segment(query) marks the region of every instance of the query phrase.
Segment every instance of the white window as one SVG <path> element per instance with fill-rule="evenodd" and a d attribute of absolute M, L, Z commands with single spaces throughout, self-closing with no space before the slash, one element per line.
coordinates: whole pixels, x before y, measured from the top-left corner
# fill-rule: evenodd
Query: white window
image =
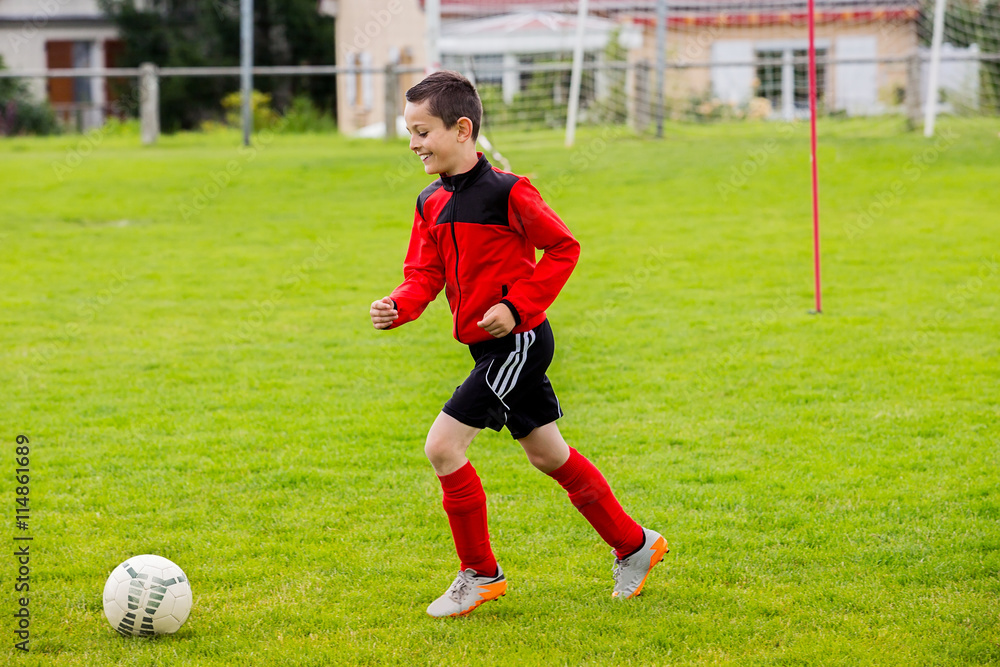
<path fill-rule="evenodd" d="M 786 121 L 809 116 L 809 86 L 808 43 L 804 41 L 789 42 L 760 42 L 755 45 L 755 96 L 768 99 L 779 116 Z M 816 42 L 816 72 L 817 106 L 825 105 L 828 77 L 828 65 L 823 61 L 829 52 L 828 39 Z"/>
<path fill-rule="evenodd" d="M 88 69 L 92 67 L 92 58 L 93 42 L 85 41 L 75 41 L 72 45 L 73 68 Z M 93 95 L 91 79 L 82 77 L 73 78 L 74 100 L 80 103 L 88 103 L 93 101 Z"/>

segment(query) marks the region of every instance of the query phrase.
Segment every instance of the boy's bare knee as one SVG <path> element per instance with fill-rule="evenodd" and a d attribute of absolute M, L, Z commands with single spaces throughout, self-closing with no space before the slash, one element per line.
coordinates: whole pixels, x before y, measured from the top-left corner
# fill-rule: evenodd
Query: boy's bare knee
<path fill-rule="evenodd" d="M 442 412 L 431 427 L 427 435 L 424 451 L 429 460 L 439 475 L 446 475 L 462 467 L 467 461 L 465 453 L 479 429 L 462 424 Z"/>
<path fill-rule="evenodd" d="M 529 463 L 544 473 L 548 473 L 557 469 L 563 462 L 557 458 L 553 456 L 551 452 L 546 452 L 542 453 L 529 451 L 525 451 Z"/>
<path fill-rule="evenodd" d="M 546 466 L 547 460 L 544 456 L 536 455 L 530 453 L 526 453 L 529 463 L 536 468 L 544 472 Z"/>
<path fill-rule="evenodd" d="M 433 466 L 438 470 L 452 466 L 454 462 L 464 456 L 464 448 L 460 442 L 444 437 L 437 435 L 432 431 L 428 436 L 424 447 L 425 454 Z"/>
<path fill-rule="evenodd" d="M 424 451 L 428 459 L 433 463 L 439 462 L 446 457 L 451 449 L 446 441 L 436 437 L 432 434 L 428 434 L 425 444 Z"/>

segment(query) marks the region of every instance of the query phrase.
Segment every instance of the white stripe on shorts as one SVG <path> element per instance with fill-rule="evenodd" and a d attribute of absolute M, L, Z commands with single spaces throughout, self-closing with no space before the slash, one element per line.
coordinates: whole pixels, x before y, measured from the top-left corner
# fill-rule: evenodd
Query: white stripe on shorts
<path fill-rule="evenodd" d="M 519 355 L 521 350 L 521 334 L 515 334 L 515 349 L 508 356 L 504 363 L 499 370 L 497 375 L 493 381 L 490 382 L 487 375 L 487 382 L 493 392 L 499 396 L 499 387 L 506 377 L 509 371 L 513 368 L 512 364 L 516 364 Z"/>
<path fill-rule="evenodd" d="M 521 334 L 523 337 L 523 349 L 520 360 L 516 366 L 508 376 L 509 385 L 506 381 L 497 391 L 498 396 L 502 399 L 513 390 L 516 385 L 519 375 L 527 360 L 529 349 L 534 342 L 535 336 L 534 331 L 528 331 Z"/>

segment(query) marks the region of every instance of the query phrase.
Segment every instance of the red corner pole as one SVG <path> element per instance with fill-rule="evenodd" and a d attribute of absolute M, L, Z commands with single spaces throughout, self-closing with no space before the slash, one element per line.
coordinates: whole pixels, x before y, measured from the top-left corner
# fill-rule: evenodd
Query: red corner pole
<path fill-rule="evenodd" d="M 809 61 L 809 92 L 811 136 L 811 162 L 812 184 L 813 224 L 814 272 L 815 280 L 815 313 L 822 313 L 820 265 L 819 210 L 816 119 L 817 115 L 817 89 L 815 51 L 815 15 L 814 0 L 808 0 L 808 21 L 809 43 L 808 57 Z"/>

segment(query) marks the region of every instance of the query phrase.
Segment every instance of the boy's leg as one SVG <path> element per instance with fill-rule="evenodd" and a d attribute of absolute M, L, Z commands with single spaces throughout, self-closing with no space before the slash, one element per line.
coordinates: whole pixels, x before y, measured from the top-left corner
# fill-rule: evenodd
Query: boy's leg
<path fill-rule="evenodd" d="M 472 441 L 482 429 L 469 426 L 442 412 L 437 416 L 428 433 L 425 444 L 425 453 L 438 476 L 445 476 L 455 472 L 469 462 L 465 455 Z"/>
<path fill-rule="evenodd" d="M 571 501 L 607 543 L 614 548 L 618 557 L 622 558 L 639 549 L 645 540 L 642 528 L 626 513 L 614 495 L 605 478 L 591 462 L 565 443 L 556 423 L 553 422 L 537 428 L 519 441 L 533 465 L 558 481 L 568 493 Z"/>
<path fill-rule="evenodd" d="M 489 538 L 485 494 L 478 474 L 465 456 L 465 452 L 480 429 L 466 425 L 442 412 L 435 421 L 428 434 L 425 451 L 436 471 L 443 490 L 443 505 L 447 514 L 456 549 L 461 562 L 461 568 L 457 578 L 443 595 L 431 603 L 426 611 L 433 617 L 460 616 L 470 613 L 482 603 L 503 596 L 506 591 L 506 579 L 491 550 Z"/>
<path fill-rule="evenodd" d="M 649 573 L 668 551 L 666 540 L 658 532 L 643 529 L 623 510 L 600 471 L 588 460 L 565 443 L 554 421 L 553 422 L 533 429 L 529 434 L 518 439 L 533 465 L 558 481 L 568 493 L 571 501 L 609 545 L 613 547 L 616 558 L 614 572 L 615 578 L 614 597 L 622 600 L 640 594 Z"/>
<path fill-rule="evenodd" d="M 473 569 L 480 575 L 492 575 L 496 572 L 497 564 L 491 549 L 488 530 L 486 498 L 480 478 L 465 454 L 475 435 L 481 430 L 464 424 L 444 413 L 440 413 L 428 433 L 425 451 L 437 474 L 443 490 L 443 505 L 447 514 L 456 549 L 461 562 L 461 570 Z"/>

